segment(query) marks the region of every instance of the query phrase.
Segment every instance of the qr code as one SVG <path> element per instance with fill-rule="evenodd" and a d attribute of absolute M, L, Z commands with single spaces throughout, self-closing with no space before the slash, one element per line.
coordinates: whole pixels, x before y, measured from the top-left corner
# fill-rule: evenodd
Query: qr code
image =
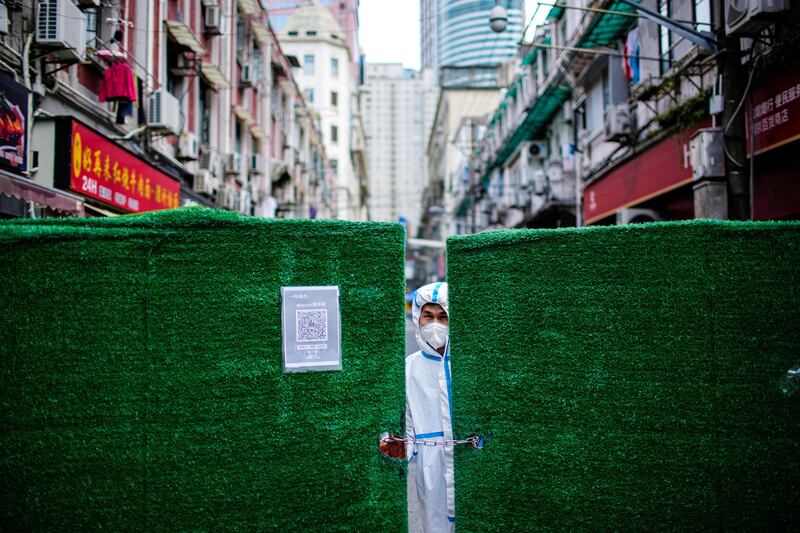
<path fill-rule="evenodd" d="M 328 334 L 327 325 L 327 309 L 318 309 L 316 310 L 296 310 L 296 324 L 297 342 L 310 342 L 327 341 Z"/>

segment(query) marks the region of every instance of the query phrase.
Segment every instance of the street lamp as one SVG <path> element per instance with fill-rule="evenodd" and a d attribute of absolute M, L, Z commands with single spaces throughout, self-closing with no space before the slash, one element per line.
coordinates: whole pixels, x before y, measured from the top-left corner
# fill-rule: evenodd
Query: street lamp
<path fill-rule="evenodd" d="M 506 11 L 500 4 L 500 0 L 496 0 L 495 5 L 490 12 L 489 21 L 491 29 L 496 33 L 500 33 L 504 31 L 508 24 L 508 16 Z"/>

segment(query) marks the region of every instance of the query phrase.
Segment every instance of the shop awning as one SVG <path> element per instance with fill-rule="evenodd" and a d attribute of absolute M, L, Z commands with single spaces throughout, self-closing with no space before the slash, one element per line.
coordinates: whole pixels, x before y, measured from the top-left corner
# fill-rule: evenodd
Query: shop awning
<path fill-rule="evenodd" d="M 263 139 L 267 137 L 267 135 L 265 131 L 260 127 L 256 126 L 251 126 L 250 131 L 251 135 L 259 139 Z"/>
<path fill-rule="evenodd" d="M 560 19 L 560 18 L 565 10 L 565 6 L 557 4 L 552 6 L 547 15 L 545 20 L 551 21 Z"/>
<path fill-rule="evenodd" d="M 472 204 L 472 197 L 468 195 L 464 197 L 457 208 L 455 215 L 457 217 L 464 217 L 467 215 L 468 211 Z"/>
<path fill-rule="evenodd" d="M 532 48 L 526 55 L 523 59 L 522 64 L 524 66 L 535 64 L 537 59 L 538 53 L 538 48 Z"/>
<path fill-rule="evenodd" d="M 31 202 L 65 213 L 80 217 L 85 216 L 84 209 L 84 204 L 82 200 L 66 192 L 44 186 L 26 178 L 12 176 L 0 173 L 0 194 L 15 198 L 22 201 Z"/>
<path fill-rule="evenodd" d="M 259 6 L 255 0 L 238 0 L 239 11 L 245 15 L 257 15 L 259 12 Z"/>
<path fill-rule="evenodd" d="M 217 89 L 225 88 L 229 85 L 229 81 L 218 66 L 209 62 L 201 62 L 201 73 L 204 79 L 212 86 Z"/>
<path fill-rule="evenodd" d="M 589 48 L 609 46 L 613 44 L 624 35 L 630 27 L 634 25 L 637 17 L 618 14 L 604 13 L 598 15 L 593 18 L 588 28 L 578 42 L 577 47 L 582 48 Z M 616 0 L 610 0 L 603 5 L 604 10 L 635 14 L 637 10 L 629 4 Z"/>
<path fill-rule="evenodd" d="M 253 32 L 256 40 L 263 46 L 268 45 L 269 41 L 269 33 L 267 29 L 262 22 L 254 22 L 253 27 Z"/>
<path fill-rule="evenodd" d="M 493 166 L 500 166 L 512 155 L 521 142 L 535 138 L 541 134 L 565 101 L 569 98 L 571 91 L 568 85 L 549 86 L 535 102 L 533 106 L 528 112 L 524 119 L 498 153 Z"/>
<path fill-rule="evenodd" d="M 288 167 L 285 163 L 281 162 L 273 162 L 272 181 L 276 183 L 290 177 Z"/>
<path fill-rule="evenodd" d="M 690 165 L 684 165 L 684 147 L 689 145 L 691 137 L 703 124 L 662 140 L 620 163 L 585 187 L 582 200 L 584 223 L 591 224 L 610 216 L 623 209 L 628 208 L 682 186 L 692 183 L 692 173 Z"/>
<path fill-rule="evenodd" d="M 207 50 L 199 40 L 190 27 L 183 22 L 175 20 L 167 20 L 166 23 L 168 32 L 172 39 L 180 45 L 186 47 L 196 54 L 204 56 L 208 54 Z"/>
<path fill-rule="evenodd" d="M 247 123 L 252 123 L 254 120 L 250 112 L 246 107 L 239 105 L 234 107 L 234 114 L 238 119 Z"/>

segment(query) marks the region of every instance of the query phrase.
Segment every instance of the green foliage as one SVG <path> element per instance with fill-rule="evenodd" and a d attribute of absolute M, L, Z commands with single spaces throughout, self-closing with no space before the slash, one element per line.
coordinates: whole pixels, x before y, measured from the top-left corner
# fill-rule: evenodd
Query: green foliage
<path fill-rule="evenodd" d="M 778 384 L 800 360 L 800 223 L 748 223 L 693 221 L 678 223 L 554 230 L 500 231 L 448 239 L 454 419 L 456 433 L 462 437 L 479 428 L 489 437 L 484 450 L 456 450 L 456 512 L 460 531 L 685 530 L 735 530 L 766 531 L 795 529 L 800 517 L 800 394 L 784 394 Z"/>
<path fill-rule="evenodd" d="M 683 131 L 693 126 L 709 116 L 708 106 L 711 94 L 710 89 L 704 89 L 701 93 L 684 101 L 662 114 L 658 115 L 657 119 L 658 123 L 662 130 L 677 131 Z"/>
<path fill-rule="evenodd" d="M 404 401 L 403 230 L 398 224 L 309 221 L 266 221 L 206 210 L 181 210 L 119 219 L 57 219 L 0 223 L 0 339 L 0 485 L 0 517 L 6 530 L 318 530 L 403 530 L 406 521 L 403 467 L 383 461 L 376 450 L 380 432 L 399 430 Z M 341 294 L 343 371 L 285 375 L 281 369 L 281 285 L 339 285 Z"/>

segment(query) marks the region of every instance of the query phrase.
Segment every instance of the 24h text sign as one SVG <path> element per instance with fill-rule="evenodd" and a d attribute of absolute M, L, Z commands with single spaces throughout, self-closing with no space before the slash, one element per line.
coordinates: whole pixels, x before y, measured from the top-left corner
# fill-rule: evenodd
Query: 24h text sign
<path fill-rule="evenodd" d="M 70 177 L 69 188 L 86 196 L 94 198 L 121 210 L 129 212 L 143 212 L 178 207 L 180 200 L 180 183 L 98 133 L 72 119 L 70 146 Z M 56 165 L 65 163 L 57 160 Z"/>

